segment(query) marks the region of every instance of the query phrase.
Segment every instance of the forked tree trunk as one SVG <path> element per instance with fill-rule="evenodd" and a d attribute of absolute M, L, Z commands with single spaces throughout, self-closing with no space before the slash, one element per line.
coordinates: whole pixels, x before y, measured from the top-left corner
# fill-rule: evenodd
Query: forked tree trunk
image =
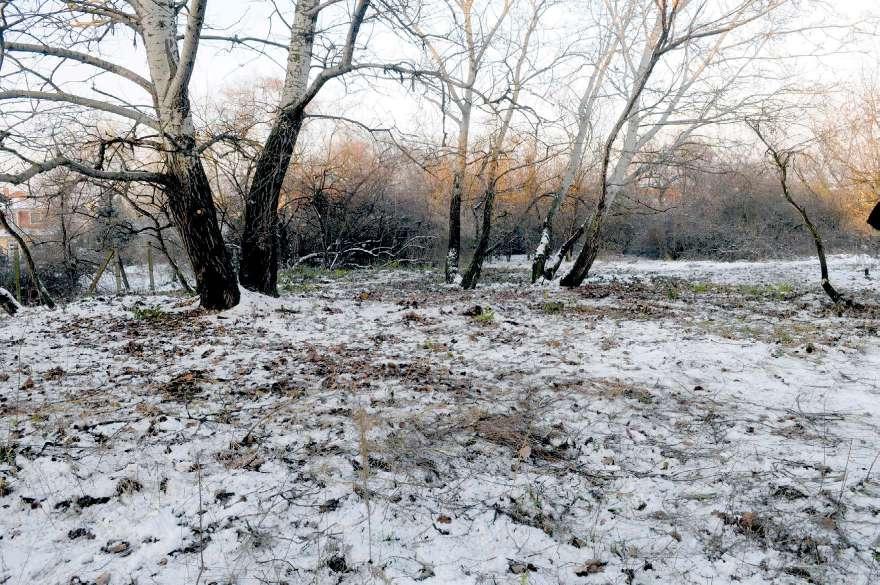
<path fill-rule="evenodd" d="M 548 280 L 553 279 L 561 261 L 577 240 L 571 241 L 568 250 L 560 251 L 558 257 L 560 262 L 556 262 L 557 256 L 551 254 L 551 246 L 553 242 L 552 228 L 557 214 L 573 183 L 582 160 L 584 147 L 589 126 L 584 118 L 586 114 L 582 113 L 579 123 L 579 130 L 573 145 L 562 181 L 559 187 L 555 192 L 542 224 L 542 229 L 538 244 L 536 248 L 532 265 L 531 282 L 535 282 L 542 277 Z"/>
<path fill-rule="evenodd" d="M 639 71 L 627 102 L 611 130 L 604 144 L 602 162 L 600 169 L 600 193 L 595 212 L 586 228 L 587 239 L 571 270 L 560 282 L 561 286 L 572 287 L 580 286 L 586 277 L 598 253 L 602 229 L 606 211 L 609 205 L 609 172 L 612 149 L 625 123 L 629 120 L 641 98 L 644 89 L 663 53 L 669 48 L 665 46 L 669 38 L 671 21 L 665 19 L 665 3 L 662 8 L 664 12 L 657 20 L 654 29 L 657 36 L 654 43 L 645 46 Z M 617 169 L 622 168 L 619 162 Z"/>
<path fill-rule="evenodd" d="M 543 278 L 549 282 L 554 279 L 560 267 L 562 262 L 572 251 L 575 245 L 583 235 L 585 231 L 585 224 L 582 223 L 568 238 L 557 251 L 547 258 L 543 267 Z"/>
<path fill-rule="evenodd" d="M 271 132 L 257 161 L 250 190 L 245 203 L 245 216 L 241 247 L 241 261 L 239 275 L 242 287 L 268 295 L 277 296 L 278 247 L 277 239 L 278 217 L 277 211 L 282 186 L 304 118 L 304 109 L 298 108 L 290 112 L 283 113 Z"/>
<path fill-rule="evenodd" d="M 560 285 L 566 287 L 576 287 L 581 285 L 588 275 L 597 256 L 601 245 L 601 234 L 605 216 L 606 199 L 603 195 L 586 230 L 586 240 L 571 269 L 560 281 Z"/>
<path fill-rule="evenodd" d="M 166 184 L 169 211 L 178 229 L 193 270 L 202 307 L 211 310 L 224 310 L 234 306 L 241 300 L 238 284 L 222 237 L 211 188 L 197 149 L 188 91 L 207 7 L 207 0 L 190 0 L 185 33 L 181 47 L 178 42 L 178 18 L 182 5 L 177 2 L 154 2 L 130 2 L 137 13 L 151 78 L 155 88 L 153 99 L 165 148 Z"/>
<path fill-rule="evenodd" d="M 211 310 L 224 310 L 237 305 L 240 299 L 240 293 L 232 266 L 221 234 L 209 181 L 199 159 L 180 152 L 168 154 L 169 184 L 168 205 L 179 231 L 193 270 L 202 307 Z"/>

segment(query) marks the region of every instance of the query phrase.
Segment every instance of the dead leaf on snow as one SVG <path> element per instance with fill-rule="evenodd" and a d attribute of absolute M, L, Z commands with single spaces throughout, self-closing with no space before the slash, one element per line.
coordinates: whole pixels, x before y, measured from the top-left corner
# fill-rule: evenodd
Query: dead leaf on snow
<path fill-rule="evenodd" d="M 592 559 L 587 561 L 582 565 L 575 569 L 575 575 L 581 577 L 603 572 L 608 563 L 597 559 Z"/>

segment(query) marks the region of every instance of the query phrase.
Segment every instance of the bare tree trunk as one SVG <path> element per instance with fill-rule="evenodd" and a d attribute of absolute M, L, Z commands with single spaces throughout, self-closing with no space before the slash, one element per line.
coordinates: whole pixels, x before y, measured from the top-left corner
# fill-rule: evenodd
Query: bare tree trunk
<path fill-rule="evenodd" d="M 15 240 L 19 248 L 24 256 L 42 303 L 51 309 L 55 309 L 55 304 L 51 296 L 43 284 L 37 272 L 36 266 L 27 244 L 19 233 L 11 226 L 2 210 L 0 210 L 0 224 Z"/>
<path fill-rule="evenodd" d="M 278 251 L 278 205 L 282 186 L 303 122 L 306 107 L 328 80 L 342 75 L 351 70 L 353 54 L 360 29 L 370 5 L 370 0 L 358 0 L 353 11 L 339 62 L 333 66 L 323 68 L 316 78 L 309 84 L 318 17 L 322 9 L 335 3 L 316 0 L 297 0 L 294 10 L 284 83 L 278 116 L 257 161 L 249 193 L 245 202 L 245 223 L 241 247 L 240 281 L 244 287 L 268 295 L 277 296 Z"/>
<path fill-rule="evenodd" d="M 292 157 L 294 148 L 303 122 L 304 112 L 300 107 L 293 111 L 282 114 L 269 136 L 257 161 L 250 190 L 245 203 L 244 228 L 241 245 L 241 261 L 239 275 L 243 287 L 269 295 L 277 296 L 278 245 L 277 239 L 278 221 L 278 207 L 282 185 Z"/>
<path fill-rule="evenodd" d="M 553 239 L 552 234 L 553 223 L 560 208 L 574 182 L 575 176 L 581 164 L 587 134 L 589 127 L 586 109 L 582 103 L 579 121 L 579 129 L 573 145 L 562 181 L 559 187 L 556 191 L 543 221 L 539 242 L 535 250 L 532 266 L 531 282 L 536 282 L 541 276 L 551 281 L 559 267 L 558 261 L 553 267 L 556 256 L 552 257 L 548 279 L 545 272 L 547 260 L 550 256 L 550 248 Z M 569 250 L 565 250 L 558 255 L 560 261 Z M 574 245 L 576 238 L 570 245 Z"/>
<path fill-rule="evenodd" d="M 563 261 L 570 256 L 574 247 L 583 235 L 586 228 L 583 222 L 566 240 L 558 250 L 548 257 L 544 265 L 543 274 L 543 278 L 548 281 L 554 279 Z"/>
<path fill-rule="evenodd" d="M 561 286 L 572 287 L 580 286 L 586 277 L 598 253 L 602 228 L 609 202 L 609 179 L 608 175 L 613 147 L 625 123 L 629 120 L 641 98 L 642 93 L 664 51 L 669 49 L 664 48 L 669 37 L 671 20 L 666 21 L 665 3 L 662 7 L 663 12 L 655 24 L 656 40 L 653 46 L 647 44 L 643 57 L 643 62 L 627 103 L 617 119 L 603 146 L 603 155 L 600 170 L 600 193 L 596 208 L 586 231 L 587 239 L 572 268 L 560 282 Z"/>
<path fill-rule="evenodd" d="M 876 230 L 880 230 L 880 202 L 874 207 L 867 220 L 867 223 Z"/>
<path fill-rule="evenodd" d="M 838 292 L 830 282 L 826 256 L 823 241 L 820 234 L 808 215 L 804 206 L 797 203 L 791 195 L 787 185 L 786 173 L 783 169 L 781 173 L 781 180 L 784 196 L 789 203 L 798 211 L 804 223 L 807 227 L 813 239 L 817 254 L 820 266 L 821 287 L 830 299 L 836 304 L 842 303 L 848 306 L 853 306 L 853 302 Z"/>
<path fill-rule="evenodd" d="M 94 294 L 101 277 L 115 254 L 115 250 L 110 250 L 105 257 L 105 259 L 99 267 L 92 279 L 86 293 L 88 295 Z"/>
<path fill-rule="evenodd" d="M 490 174 L 491 180 L 489 181 L 484 194 L 482 223 L 480 237 L 469 265 L 462 279 L 462 288 L 467 289 L 475 289 L 479 280 L 482 267 L 490 248 L 490 238 L 496 191 L 496 181 L 494 177 L 495 173 L 494 171 Z"/>
<path fill-rule="evenodd" d="M 211 310 L 225 310 L 238 304 L 240 296 L 237 280 L 222 237 L 210 184 L 200 159 L 192 117 L 188 89 L 196 57 L 208 0 L 190 0 L 186 30 L 181 47 L 177 36 L 178 3 L 169 2 L 140 2 L 132 3 L 138 14 L 148 63 L 156 91 L 153 98 L 159 120 L 165 154 L 167 180 L 168 208 L 178 229 L 195 275 L 201 307 Z"/>
<path fill-rule="evenodd" d="M 560 281 L 560 286 L 571 287 L 580 286 L 587 276 L 598 254 L 601 244 L 601 232 L 605 217 L 606 199 L 603 195 L 600 200 L 589 224 L 586 230 L 578 230 L 582 233 L 586 232 L 587 238 L 571 269 Z"/>
<path fill-rule="evenodd" d="M 202 308 L 212 310 L 224 310 L 237 305 L 240 299 L 240 293 L 228 254 L 220 230 L 210 185 L 200 160 L 185 153 L 176 152 L 168 154 L 169 178 L 170 182 L 169 189 L 168 206 L 178 228 L 195 276 Z"/>
<path fill-rule="evenodd" d="M 459 271 L 461 244 L 461 213 L 464 173 L 463 169 L 457 169 L 454 174 L 452 183 L 449 212 L 449 228 L 447 250 L 445 262 L 445 279 L 447 283 L 453 283 L 457 279 Z"/>
<path fill-rule="evenodd" d="M 158 249 L 166 258 L 169 264 L 174 272 L 175 276 L 187 294 L 194 294 L 193 289 L 187 281 L 179 266 L 173 257 L 162 234 L 162 230 L 158 219 L 152 217 L 153 221 L 156 227 L 156 241 L 158 245 Z"/>
<path fill-rule="evenodd" d="M 126 292 L 131 292 L 130 284 L 126 273 L 124 264 L 119 253 L 118 249 L 116 249 L 115 254 L 116 259 L 117 263 L 117 267 L 122 281 L 123 286 Z"/>

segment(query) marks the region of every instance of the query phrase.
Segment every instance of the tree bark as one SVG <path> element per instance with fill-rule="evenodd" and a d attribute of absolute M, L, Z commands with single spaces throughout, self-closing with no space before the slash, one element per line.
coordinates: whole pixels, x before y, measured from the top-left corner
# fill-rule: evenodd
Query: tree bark
<path fill-rule="evenodd" d="M 587 276 L 598 254 L 601 244 L 601 232 L 604 221 L 606 205 L 606 199 L 603 195 L 586 231 L 587 237 L 583 247 L 570 271 L 560 280 L 560 285 L 566 287 L 575 287 L 580 286 Z"/>
<path fill-rule="evenodd" d="M 561 183 L 554 195 L 543 221 L 541 235 L 535 251 L 532 266 L 531 283 L 535 282 L 542 276 L 548 280 L 552 280 L 558 268 L 559 262 L 554 267 L 552 260 L 549 272 L 546 264 L 550 254 L 550 249 L 553 239 L 552 231 L 555 218 L 561 206 L 573 184 L 582 161 L 586 138 L 589 128 L 589 121 L 585 99 L 580 108 L 579 129 L 572 148 Z M 559 252 L 560 263 L 568 250 Z M 572 241 L 570 247 L 576 242 Z M 550 277 L 545 276 L 549 273 Z"/>
<path fill-rule="evenodd" d="M 856 306 L 851 300 L 847 299 L 835 289 L 830 280 L 823 240 L 818 230 L 811 220 L 804 206 L 799 204 L 793 197 L 788 186 L 788 168 L 791 161 L 791 155 L 781 154 L 767 145 L 778 168 L 780 181 L 784 198 L 797 210 L 813 239 L 820 266 L 821 287 L 828 297 L 836 304 L 844 304 L 848 306 Z M 759 132 L 759 137 L 763 138 Z"/>
<path fill-rule="evenodd" d="M 282 186 L 304 118 L 304 109 L 299 107 L 289 112 L 283 112 L 269 136 L 257 161 L 250 190 L 245 205 L 244 228 L 241 245 L 241 261 L 239 275 L 242 287 L 269 295 L 277 296 L 278 242 L 277 238 L 278 220 L 277 210 Z"/>
<path fill-rule="evenodd" d="M 245 225 L 242 240 L 240 275 L 242 285 L 249 289 L 277 297 L 278 245 L 278 206 L 281 188 L 302 126 L 306 107 L 327 81 L 350 71 L 357 38 L 371 0 L 358 0 L 354 8 L 340 59 L 336 66 L 323 68 L 316 78 L 309 84 L 318 17 L 323 7 L 334 3 L 323 3 L 318 0 L 296 0 L 287 59 L 286 73 L 278 116 L 258 159 L 249 193 L 245 205 Z"/>
<path fill-rule="evenodd" d="M 168 154 L 169 186 L 168 205 L 179 231 L 194 273 L 202 307 L 209 310 L 224 310 L 237 305 L 240 299 L 240 293 L 219 225 L 210 184 L 200 160 L 183 152 L 173 152 Z"/>
<path fill-rule="evenodd" d="M 493 212 L 496 193 L 496 187 L 495 172 L 493 168 L 490 180 L 486 188 L 484 195 L 482 223 L 480 237 L 476 248 L 472 257 L 469 265 L 462 279 L 462 288 L 467 289 L 475 289 L 480 277 L 482 266 L 485 260 L 490 247 L 490 238 Z"/>
<path fill-rule="evenodd" d="M 550 281 L 554 279 L 562 262 L 572 251 L 575 245 L 584 234 L 586 227 L 583 222 L 567 239 L 557 251 L 553 255 L 549 256 L 544 264 L 543 271 L 543 279 Z"/>
<path fill-rule="evenodd" d="M 461 244 L 461 213 L 464 173 L 460 168 L 453 173 L 449 212 L 449 225 L 447 251 L 445 262 L 445 281 L 451 284 L 457 279 L 459 271 Z"/>
<path fill-rule="evenodd" d="M 874 208 L 867 219 L 867 223 L 876 230 L 880 230 L 880 202 Z"/>
<path fill-rule="evenodd" d="M 190 0 L 185 34 L 180 48 L 177 35 L 179 5 L 173 2 L 142 2 L 132 3 L 137 13 L 151 78 L 156 88 L 153 98 L 165 149 L 165 184 L 168 197 L 168 208 L 179 231 L 193 269 L 202 308 L 213 310 L 224 310 L 234 306 L 241 300 L 238 284 L 222 237 L 209 181 L 201 161 L 196 142 L 188 89 L 196 57 L 208 0 Z"/>

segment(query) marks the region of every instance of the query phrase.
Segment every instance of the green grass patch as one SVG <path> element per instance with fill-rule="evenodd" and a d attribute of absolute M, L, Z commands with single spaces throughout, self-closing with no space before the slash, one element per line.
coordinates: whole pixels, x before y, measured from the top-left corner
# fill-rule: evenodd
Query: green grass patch
<path fill-rule="evenodd" d="M 17 451 L 17 446 L 13 443 L 7 443 L 3 444 L 0 444 L 0 465 L 4 465 L 15 466 Z"/>
<path fill-rule="evenodd" d="M 307 293 L 315 291 L 318 285 L 322 282 L 339 280 L 349 275 L 353 270 L 342 268 L 327 269 L 320 267 L 302 265 L 294 268 L 280 270 L 278 276 L 278 287 L 280 291 L 291 293 Z"/>
<path fill-rule="evenodd" d="M 562 314 L 565 309 L 565 303 L 561 301 L 549 301 L 542 304 L 542 312 L 549 315 L 555 315 Z"/>
<path fill-rule="evenodd" d="M 490 324 L 495 322 L 496 316 L 494 310 L 490 307 L 486 307 L 482 312 L 474 317 L 474 321 L 480 324 L 485 325 Z"/>
<path fill-rule="evenodd" d="M 166 318 L 170 315 L 160 308 L 154 307 L 138 307 L 136 306 L 131 309 L 134 318 L 138 320 L 153 321 L 158 321 Z"/>
<path fill-rule="evenodd" d="M 744 296 L 760 298 L 767 298 L 775 300 L 782 300 L 792 295 L 794 288 L 790 283 L 777 283 L 773 284 L 751 284 L 737 285 L 735 291 Z"/>

